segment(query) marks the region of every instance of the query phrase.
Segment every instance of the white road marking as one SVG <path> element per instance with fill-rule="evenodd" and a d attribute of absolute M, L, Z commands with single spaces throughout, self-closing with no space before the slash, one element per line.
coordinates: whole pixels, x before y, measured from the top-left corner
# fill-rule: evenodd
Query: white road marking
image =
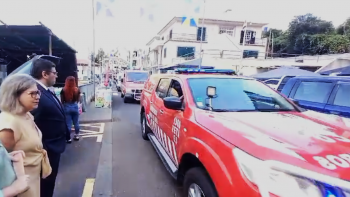
<path fill-rule="evenodd" d="M 104 129 L 105 127 L 105 123 L 98 123 L 99 125 L 98 127 L 97 124 L 82 124 L 79 126 L 84 126 L 96 128 L 99 128 L 99 131 L 95 131 L 91 130 L 81 129 L 80 132 L 79 136 L 83 138 L 87 138 L 96 137 L 96 142 L 97 142 L 101 143 L 103 138 Z"/>
<path fill-rule="evenodd" d="M 105 126 L 105 123 L 101 123 L 101 126 L 99 132 L 102 133 L 101 135 L 97 137 L 96 142 L 102 142 L 103 134 Z"/>

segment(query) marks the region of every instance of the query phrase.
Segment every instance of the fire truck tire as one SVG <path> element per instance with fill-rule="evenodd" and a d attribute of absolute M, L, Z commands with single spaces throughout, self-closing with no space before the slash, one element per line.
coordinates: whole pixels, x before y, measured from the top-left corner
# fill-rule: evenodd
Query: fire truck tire
<path fill-rule="evenodd" d="M 145 140 L 149 140 L 148 135 L 146 134 L 151 133 L 151 130 L 147 124 L 147 123 L 146 117 L 144 111 L 141 115 L 141 128 L 142 138 Z"/>
<path fill-rule="evenodd" d="M 122 92 L 121 94 L 121 98 L 124 98 L 124 94 Z"/>
<path fill-rule="evenodd" d="M 193 192 L 196 187 L 200 189 L 198 190 L 201 191 L 203 196 L 214 197 L 218 197 L 218 195 L 214 185 L 210 178 L 208 174 L 203 168 L 199 167 L 195 167 L 188 170 L 185 175 L 183 187 L 184 191 L 184 196 L 191 196 L 189 192 Z"/>

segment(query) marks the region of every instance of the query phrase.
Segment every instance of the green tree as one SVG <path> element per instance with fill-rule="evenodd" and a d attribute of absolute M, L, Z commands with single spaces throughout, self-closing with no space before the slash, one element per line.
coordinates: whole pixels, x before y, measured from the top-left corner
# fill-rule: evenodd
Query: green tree
<path fill-rule="evenodd" d="M 344 21 L 344 23 L 338 26 L 336 30 L 336 32 L 337 34 L 350 36 L 350 16 L 348 19 Z"/>
<path fill-rule="evenodd" d="M 105 52 L 102 48 L 100 48 L 97 53 L 95 57 L 95 63 L 101 64 L 100 63 L 102 62 L 103 58 L 107 57 L 107 56 Z"/>
<path fill-rule="evenodd" d="M 273 29 L 273 28 L 268 31 L 264 32 L 263 31 L 262 38 L 268 38 L 270 37 L 270 33 L 273 34 L 274 37 L 278 37 L 282 35 L 283 33 L 283 31 L 278 29 Z"/>
<path fill-rule="evenodd" d="M 350 40 L 350 17 L 341 25 L 335 29 L 332 23 L 328 21 L 323 20 L 311 14 L 307 14 L 305 15 L 297 16 L 289 23 L 289 27 L 287 31 L 284 31 L 273 29 L 270 30 L 273 35 L 273 53 L 305 54 L 312 55 L 320 54 L 337 53 L 342 53 L 349 52 Z M 269 37 L 270 32 L 265 32 L 262 37 Z M 271 54 L 272 52 L 272 42 L 269 47 Z"/>
<path fill-rule="evenodd" d="M 288 42 L 287 53 L 304 54 L 312 54 L 311 45 L 312 43 L 310 39 L 312 35 L 321 34 L 330 34 L 334 33 L 334 27 L 332 22 L 322 20 L 319 18 L 310 14 L 305 15 L 297 16 L 290 22 L 288 30 L 288 34 L 287 38 Z"/>

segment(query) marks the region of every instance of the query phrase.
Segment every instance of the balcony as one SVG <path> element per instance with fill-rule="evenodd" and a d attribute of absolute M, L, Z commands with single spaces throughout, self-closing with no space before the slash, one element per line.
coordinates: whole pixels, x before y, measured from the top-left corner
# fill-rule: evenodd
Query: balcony
<path fill-rule="evenodd" d="M 265 38 L 252 38 L 250 39 L 246 39 L 245 44 L 245 45 L 258 46 L 266 46 L 267 42 L 267 39 Z M 240 44 L 242 45 L 242 41 Z"/>
<path fill-rule="evenodd" d="M 200 35 L 194 34 L 177 33 L 173 33 L 173 34 L 167 36 L 165 40 L 167 41 L 171 40 L 172 41 L 177 41 L 194 42 L 200 42 L 201 38 L 200 40 Z M 207 42 L 207 37 L 205 34 L 204 37 L 203 42 Z"/>
<path fill-rule="evenodd" d="M 159 38 L 159 40 L 155 39 L 153 41 L 149 46 L 150 50 L 152 51 L 155 50 L 159 50 L 157 49 L 164 45 L 164 40 L 160 40 Z"/>

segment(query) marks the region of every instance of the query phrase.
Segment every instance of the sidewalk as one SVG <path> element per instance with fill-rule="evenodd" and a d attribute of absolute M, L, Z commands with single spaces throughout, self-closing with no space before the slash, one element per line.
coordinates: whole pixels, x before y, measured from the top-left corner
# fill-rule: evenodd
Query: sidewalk
<path fill-rule="evenodd" d="M 86 112 L 83 112 L 80 116 L 80 123 L 96 123 L 107 122 L 111 122 L 113 121 L 112 116 L 112 108 L 96 108 L 94 102 L 92 102 L 86 106 Z"/>

